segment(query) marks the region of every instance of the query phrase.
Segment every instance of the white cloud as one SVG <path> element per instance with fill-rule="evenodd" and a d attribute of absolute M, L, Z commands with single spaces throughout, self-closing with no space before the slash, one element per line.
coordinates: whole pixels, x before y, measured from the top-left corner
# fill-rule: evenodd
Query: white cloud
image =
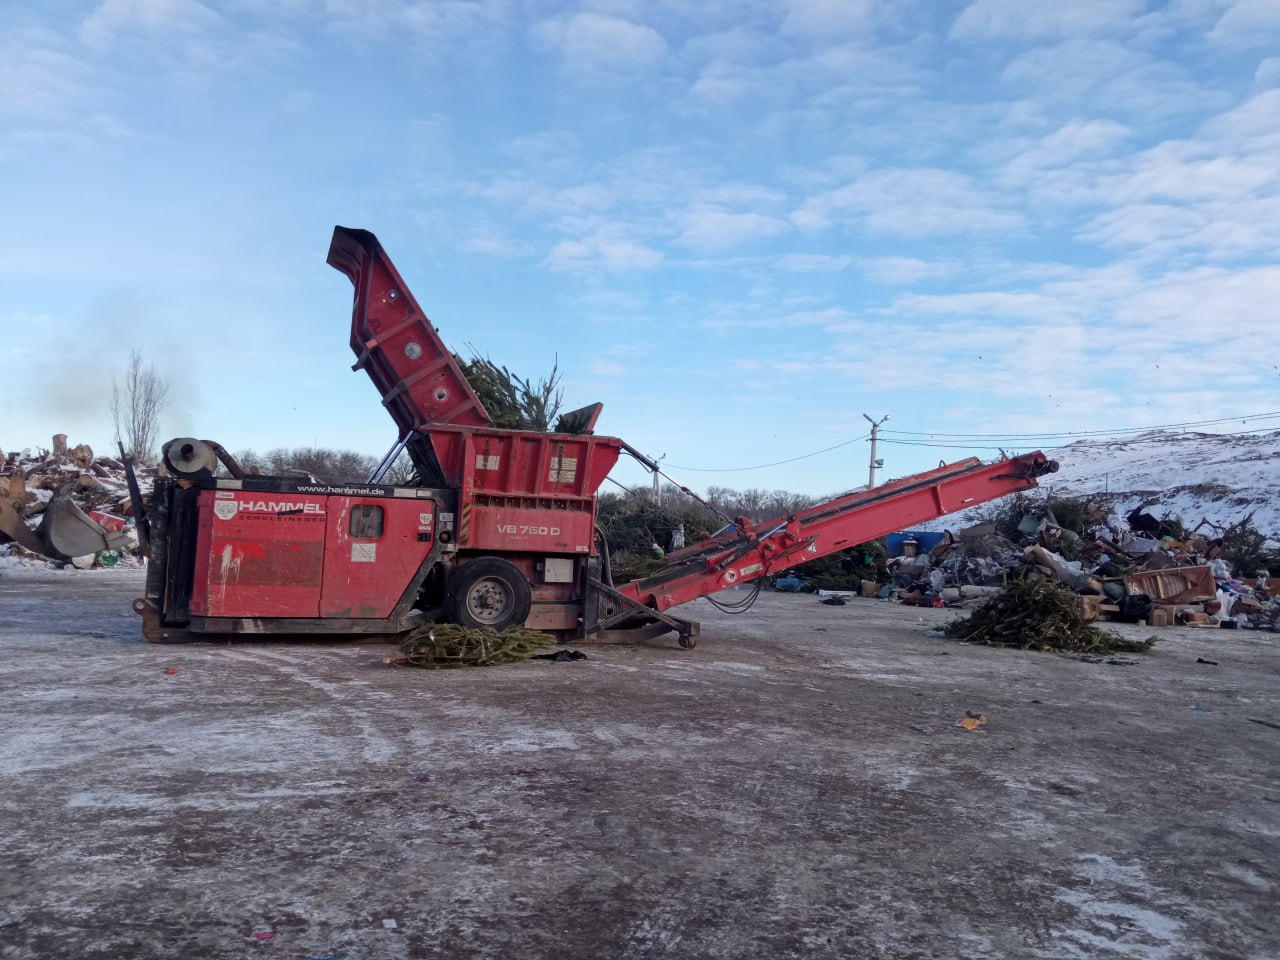
<path fill-rule="evenodd" d="M 90 67 L 71 53 L 57 35 L 49 31 L 31 29 L 17 32 L 0 42 L 0 111 L 46 118 L 51 114 L 60 116 L 94 102 L 98 93 Z"/>
<path fill-rule="evenodd" d="M 1003 168 L 1002 176 L 1013 183 L 1031 185 L 1040 180 L 1050 171 L 1070 173 L 1080 161 L 1112 156 L 1120 145 L 1129 138 L 1132 132 L 1130 127 L 1110 120 L 1102 119 L 1086 120 L 1077 118 L 1070 121 L 1048 135 L 1023 147 Z M 995 143 L 992 152 L 1008 153 L 1008 143 Z"/>
<path fill-rule="evenodd" d="M 1254 78 L 1255 84 L 1261 87 L 1271 87 L 1280 85 L 1280 58 L 1270 57 L 1261 61 L 1255 71 Z"/>
<path fill-rule="evenodd" d="M 756 68 L 745 68 L 738 64 L 721 61 L 714 61 L 704 67 L 688 92 L 693 99 L 715 104 L 725 104 L 745 97 L 752 91 L 763 71 Z"/>
<path fill-rule="evenodd" d="M 493 225 L 479 225 L 465 230 L 458 242 L 459 249 L 484 255 L 500 257 L 514 257 L 523 256 L 533 252 L 532 246 L 526 242 L 518 240 Z"/>
<path fill-rule="evenodd" d="M 548 258 L 548 264 L 552 270 L 563 272 L 603 269 L 611 271 L 624 271 L 657 267 L 664 260 L 661 253 L 628 236 L 621 226 L 604 226 L 582 239 L 562 241 L 553 248 Z"/>
<path fill-rule="evenodd" d="M 754 184 L 726 182 L 704 187 L 698 191 L 697 199 L 704 203 L 730 206 L 779 207 L 786 203 L 787 195 L 783 191 Z"/>
<path fill-rule="evenodd" d="M 786 4 L 786 12 L 780 27 L 782 34 L 827 40 L 864 32 L 868 32 L 875 7 L 874 0 L 790 0 Z"/>
<path fill-rule="evenodd" d="M 862 259 L 859 264 L 864 273 L 869 277 L 883 283 L 894 284 L 908 284 L 931 278 L 940 278 L 952 275 L 956 272 L 956 264 L 948 262 L 936 262 L 907 257 L 873 257 Z"/>
<path fill-rule="evenodd" d="M 1150 282 L 1137 285 L 1115 304 L 1114 314 L 1124 330 L 1126 339 L 1136 347 L 1143 332 L 1163 343 L 1212 351 L 1226 345 L 1224 364 L 1209 366 L 1223 371 L 1248 368 L 1270 358 L 1274 363 L 1274 352 L 1256 349 L 1275 334 L 1275 304 L 1280 302 L 1280 266 L 1270 265 L 1238 271 L 1209 267 L 1168 274 Z"/>
<path fill-rule="evenodd" d="M 1234 203 L 1221 203 L 1181 206 L 1171 204 L 1137 203 L 1118 207 L 1094 218 L 1081 231 L 1081 237 L 1109 249 L 1132 251 L 1146 259 L 1174 258 L 1192 252 L 1211 262 L 1230 260 L 1280 248 L 1280 198 L 1255 199 L 1244 212 Z"/>
<path fill-rule="evenodd" d="M 689 37 L 680 51 L 682 59 L 690 63 L 730 63 L 739 64 L 776 62 L 785 58 L 789 52 L 787 44 L 771 31 L 762 31 L 744 23 L 740 23 L 725 31 L 699 34 Z"/>
<path fill-rule="evenodd" d="M 262 16 L 284 12 L 304 19 L 314 5 L 321 8 L 321 14 L 330 26 L 346 34 L 377 36 L 406 33 L 417 36 L 437 39 L 454 38 L 483 31 L 502 33 L 504 4 L 490 0 L 286 0 L 282 3 L 272 0 L 252 0 L 259 5 Z"/>
<path fill-rule="evenodd" d="M 747 101 L 756 117 L 771 107 L 790 115 L 819 117 L 844 116 L 861 106 L 882 110 L 886 98 L 899 103 L 922 87 L 930 73 L 914 56 L 893 48 L 881 48 L 856 41 L 816 47 L 811 53 L 785 55 L 773 51 L 742 61 L 717 58 L 696 66 L 697 78 L 689 91 L 693 99 L 721 108 L 738 100 Z"/>
<path fill-rule="evenodd" d="M 853 262 L 854 257 L 825 254 L 809 253 L 792 253 L 777 259 L 776 266 L 780 269 L 793 272 L 837 272 L 848 268 Z"/>
<path fill-rule="evenodd" d="M 1193 254 L 1214 262 L 1244 255 L 1273 252 L 1280 242 L 1280 90 L 1267 90 L 1229 111 L 1208 119 L 1191 138 L 1165 141 L 1147 149 L 1098 157 L 1082 157 L 1063 171 L 1035 171 L 1036 163 L 1017 158 L 1002 173 L 1008 181 L 1023 184 L 1034 195 L 1068 210 L 1097 209 L 1079 229 L 1078 236 L 1105 248 L 1138 251 L 1145 259 Z"/>
<path fill-rule="evenodd" d="M 792 313 L 782 318 L 779 325 L 784 329 L 797 326 L 813 326 L 828 331 L 848 331 L 864 329 L 863 323 L 854 312 L 843 308 L 834 307 L 819 310 L 803 311 Z"/>
<path fill-rule="evenodd" d="M 1133 264 L 1123 263 L 1099 269 L 1077 269 L 1065 278 L 1022 291 L 995 288 L 969 294 L 898 296 L 882 314 L 888 319 L 868 323 L 849 311 L 830 309 L 798 313 L 763 324 L 738 323 L 739 331 L 761 325 L 794 331 L 784 345 L 737 359 L 739 368 L 768 372 L 780 380 L 817 385 L 836 377 L 868 391 L 894 391 L 902 386 L 901 341 L 870 335 L 877 329 L 911 329 L 911 359 L 921 368 L 947 371 L 942 396 L 954 396 L 958 408 L 979 384 L 984 394 L 1015 404 L 1033 420 L 1026 429 L 1045 430 L 1056 416 L 1072 415 L 1078 424 L 1094 422 L 1104 410 L 1110 424 L 1146 418 L 1144 400 L 1162 409 L 1183 404 L 1198 385 L 1201 393 L 1187 418 L 1210 411 L 1273 409 L 1264 398 L 1275 395 L 1274 353 L 1257 350 L 1274 328 L 1274 303 L 1280 302 L 1280 265 L 1243 270 L 1203 268 L 1146 275 Z M 989 420 L 999 408 L 975 403 L 971 415 Z M 1182 376 L 1173 367 L 1181 358 L 1191 358 Z M 802 333 L 808 327 L 821 331 L 821 349 L 816 338 Z"/>
<path fill-rule="evenodd" d="M 770 313 L 761 315 L 754 311 L 733 310 L 720 317 L 701 321 L 698 326 L 718 333 L 731 335 L 747 331 L 816 329 L 830 333 L 863 334 L 871 332 L 866 323 L 852 311 L 839 307 L 829 307 L 820 309 L 796 311 L 784 314 Z M 765 366 L 768 361 L 757 361 L 757 366 Z"/>
<path fill-rule="evenodd" d="M 221 18 L 213 10 L 196 0 L 104 0 L 81 23 L 79 33 L 81 39 L 90 47 L 100 48 L 108 45 L 120 35 L 144 33 L 152 35 L 183 34 L 199 33 L 217 24 Z"/>
<path fill-rule="evenodd" d="M 1262 92 L 1236 107 L 1208 120 L 1199 135 L 1205 141 L 1204 148 L 1211 152 L 1216 141 L 1229 144 L 1231 148 L 1256 152 L 1271 152 L 1280 151 L 1280 89 L 1271 89 Z"/>
<path fill-rule="evenodd" d="M 1001 81 L 1022 96 L 1036 99 L 1042 109 L 1057 104 L 1068 104 L 1075 113 L 1088 109 L 1112 115 L 1122 112 L 1148 123 L 1151 118 L 1190 114 L 1227 103 L 1223 93 L 1200 82 L 1187 68 L 1174 61 L 1158 59 L 1140 49 L 1108 39 L 1080 38 L 1049 46 L 1036 46 L 1017 55 L 1005 66 Z"/>
<path fill-rule="evenodd" d="M 1016 211 L 1002 207 L 994 198 L 984 194 L 968 176 L 954 171 L 938 169 L 912 169 L 908 170 L 875 170 L 842 187 L 807 199 L 792 215 L 792 221 L 803 230 L 822 230 L 840 224 L 863 228 L 869 234 L 903 236 L 949 235 L 1015 230 L 1023 226 L 1025 219 Z"/>
<path fill-rule="evenodd" d="M 484 29 L 499 31 L 501 27 L 500 10 L 492 4 L 473 2 L 466 0 L 433 0 L 429 2 L 404 5 L 401 22 L 405 27 L 421 35 L 431 37 L 449 37 Z"/>
<path fill-rule="evenodd" d="M 685 246 L 698 251 L 715 251 L 724 250 L 760 239 L 776 236 L 789 230 L 789 224 L 784 220 L 754 212 L 732 212 L 705 205 L 701 205 L 686 212 L 682 217 L 683 227 L 677 241 Z"/>
<path fill-rule="evenodd" d="M 1273 0 L 1233 0 L 1208 35 L 1210 40 L 1236 46 L 1266 45 L 1274 48 L 1280 39 L 1280 5 Z"/>
<path fill-rule="evenodd" d="M 1041 293 L 1029 292 L 991 291 L 987 292 L 928 295 L 913 294 L 897 297 L 892 306 L 892 312 L 900 315 L 923 314 L 955 315 L 969 317 L 997 317 L 1055 325 L 1074 318 L 1078 311 L 1070 304 Z"/>
<path fill-rule="evenodd" d="M 1059 332 L 1087 332 L 1090 348 L 1082 367 L 1125 369 L 1132 366 L 1136 356 L 1188 353 L 1196 356 L 1201 370 L 1246 371 L 1256 376 L 1261 356 L 1250 350 L 1241 354 L 1240 345 L 1261 342 L 1275 323 L 1272 306 L 1280 297 L 1280 267 L 1270 266 L 1239 270 L 1205 267 L 1148 276 L 1128 263 L 1095 270 L 1078 270 L 1071 277 L 1047 283 L 1036 290 L 1020 292 L 999 291 L 927 297 L 907 296 L 894 301 L 893 313 L 903 321 L 930 315 L 954 316 L 963 330 L 964 321 L 1011 317 L 1040 330 L 1049 360 L 1055 356 L 1048 346 Z M 1000 327 L 1008 344 L 1020 344 L 1022 336 L 1010 336 L 1007 328 Z M 1017 352 L 1017 363 L 1025 363 L 1026 351 Z"/>
<path fill-rule="evenodd" d="M 499 148 L 511 161 L 527 166 L 534 166 L 543 173 L 554 172 L 568 173 L 580 171 L 583 160 L 583 145 L 576 134 L 567 130 L 557 129 L 516 136 L 502 143 Z"/>
<path fill-rule="evenodd" d="M 998 39 L 1038 39 L 1082 36 L 1116 32 L 1132 26 L 1147 4 L 1142 0 L 1071 0 L 1067 2 L 1029 4 L 1021 0 L 976 0 L 959 15 L 950 34 L 955 39 L 971 40 Z"/>
<path fill-rule="evenodd" d="M 1204 156 L 1198 145 L 1166 143 L 1138 155 L 1132 172 L 1116 180 L 1111 196 L 1118 201 L 1139 201 L 1165 199 L 1181 202 L 1194 202 L 1204 200 L 1243 200 L 1257 196 L 1264 187 L 1280 182 L 1280 172 L 1274 164 L 1279 157 L 1258 155 L 1247 157 L 1224 155 Z"/>
<path fill-rule="evenodd" d="M 564 186 L 552 186 L 516 172 L 499 174 L 486 183 L 465 183 L 462 188 L 466 193 L 484 200 L 501 210 L 527 217 L 552 217 L 566 222 L 590 220 L 614 206 L 617 199 L 613 190 L 606 184 L 595 182 L 585 182 Z M 456 188 L 451 184 L 443 184 L 440 189 L 451 191 Z"/>
<path fill-rule="evenodd" d="M 583 11 L 566 19 L 542 21 L 533 28 L 534 38 L 557 50 L 569 66 L 579 69 L 613 71 L 648 67 L 660 61 L 666 55 L 667 43 L 653 28 L 618 17 Z"/>

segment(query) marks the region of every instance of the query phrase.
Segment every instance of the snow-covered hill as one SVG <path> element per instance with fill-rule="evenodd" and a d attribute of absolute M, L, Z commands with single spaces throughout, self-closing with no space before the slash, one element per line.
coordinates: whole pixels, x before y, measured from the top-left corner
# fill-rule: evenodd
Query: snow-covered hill
<path fill-rule="evenodd" d="M 1274 539 L 1280 539 L 1280 430 L 1266 434 L 1236 435 L 1154 432 L 1120 440 L 1083 440 L 1047 453 L 1059 462 L 1061 471 L 1040 481 L 1052 494 L 1072 497 L 1105 494 L 1122 513 L 1140 504 L 1158 517 L 1167 514 L 1179 517 L 1191 527 L 1205 517 L 1218 524 L 1230 525 L 1253 511 L 1253 525 Z"/>

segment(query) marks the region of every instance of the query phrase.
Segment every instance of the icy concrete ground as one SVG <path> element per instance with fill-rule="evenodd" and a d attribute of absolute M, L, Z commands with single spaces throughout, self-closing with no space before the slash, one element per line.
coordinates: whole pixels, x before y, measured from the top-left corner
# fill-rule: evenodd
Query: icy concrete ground
<path fill-rule="evenodd" d="M 767 595 L 743 618 L 692 605 L 705 627 L 700 647 L 587 648 L 589 661 L 431 673 L 385 667 L 386 647 L 346 645 L 143 645 L 128 602 L 141 591 L 138 572 L 29 572 L 0 578 L 0 956 L 7 958 L 475 957 L 526 958 L 1112 958 L 1236 960 L 1280 957 L 1280 732 L 1245 718 L 1280 719 L 1277 636 L 1172 629 L 1138 666 L 1091 664 L 1052 655 L 966 647 L 926 635 L 947 613 L 862 601 L 831 608 L 803 595 Z M 954 725 L 968 708 L 988 714 L 986 730 L 967 733 Z"/>

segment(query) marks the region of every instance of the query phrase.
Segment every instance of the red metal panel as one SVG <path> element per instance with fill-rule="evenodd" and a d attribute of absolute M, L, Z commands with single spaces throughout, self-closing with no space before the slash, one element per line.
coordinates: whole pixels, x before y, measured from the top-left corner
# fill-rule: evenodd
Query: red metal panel
<path fill-rule="evenodd" d="M 199 517 L 191 610 L 194 615 L 212 617 L 316 617 L 319 607 L 326 522 L 325 497 L 286 493 L 265 493 L 207 489 L 199 494 Z"/>
<path fill-rule="evenodd" d="M 481 494 L 559 497 L 571 496 L 592 497 L 616 462 L 623 446 L 619 439 L 605 436 L 554 434 L 490 429 L 470 429 L 434 424 L 426 432 L 439 459 L 447 484 L 463 488 L 464 498 L 468 495 L 465 481 L 474 477 L 474 493 Z"/>
<path fill-rule="evenodd" d="M 475 506 L 470 509 L 469 531 L 465 545 L 467 549 L 488 552 L 508 552 L 552 554 L 590 554 L 593 541 L 594 515 L 588 500 L 583 509 L 525 509 L 503 506 Z"/>
<path fill-rule="evenodd" d="M 365 368 L 403 435 L 424 423 L 440 422 L 487 427 L 492 422 L 448 350 L 374 235 L 367 231 L 335 227 L 327 262 L 350 278 L 355 289 L 352 324 L 351 345 L 357 356 L 357 368 Z"/>
<path fill-rule="evenodd" d="M 335 496 L 328 499 L 328 517 L 320 616 L 346 618 L 388 618 L 426 558 L 434 543 L 437 506 L 433 500 Z M 380 535 L 376 537 L 353 537 L 351 527 L 351 510 L 362 505 L 383 510 Z"/>

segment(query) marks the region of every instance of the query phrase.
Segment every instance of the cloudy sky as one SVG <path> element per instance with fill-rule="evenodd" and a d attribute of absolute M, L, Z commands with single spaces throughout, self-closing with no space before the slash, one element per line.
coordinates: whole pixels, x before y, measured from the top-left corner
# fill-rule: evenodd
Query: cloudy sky
<path fill-rule="evenodd" d="M 949 459 L 1060 444 L 1047 434 L 1214 420 L 1210 430 L 1275 429 L 1280 399 L 1280 7 L 1276 0 L 972 0 L 603 0 L 573 4 L 523 0 L 0 0 L 0 209 L 1 449 L 42 445 L 58 430 L 105 450 L 110 442 L 109 386 L 136 347 L 172 386 L 162 433 L 207 436 L 233 449 L 322 444 L 381 454 L 395 431 L 368 379 L 350 370 L 348 281 L 323 263 L 334 223 L 374 230 L 446 340 L 536 378 L 560 363 L 568 406 L 605 402 L 600 428 L 665 461 L 690 486 L 772 487 L 820 494 L 866 482 L 866 413 L 886 422 L 886 477 Z M 767 469 L 738 470 L 834 449 Z"/>

